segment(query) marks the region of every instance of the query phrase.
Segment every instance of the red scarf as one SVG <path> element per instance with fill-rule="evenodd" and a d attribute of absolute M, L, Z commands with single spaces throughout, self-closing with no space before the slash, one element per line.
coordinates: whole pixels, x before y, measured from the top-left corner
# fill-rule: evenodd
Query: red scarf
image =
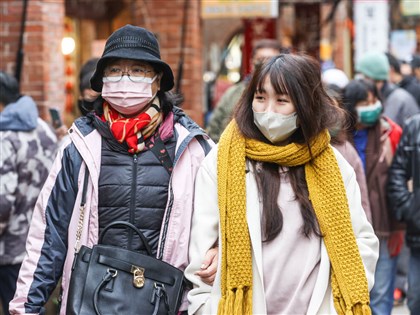
<path fill-rule="evenodd" d="M 116 140 L 121 143 L 126 142 L 129 148 L 128 152 L 133 154 L 142 151 L 145 147 L 144 141 L 152 135 L 162 120 L 162 114 L 160 110 L 160 104 L 158 98 L 156 98 L 152 105 L 145 111 L 134 117 L 127 118 L 123 116 L 105 101 L 103 105 L 103 114 L 100 119 L 108 122 L 111 130 Z"/>

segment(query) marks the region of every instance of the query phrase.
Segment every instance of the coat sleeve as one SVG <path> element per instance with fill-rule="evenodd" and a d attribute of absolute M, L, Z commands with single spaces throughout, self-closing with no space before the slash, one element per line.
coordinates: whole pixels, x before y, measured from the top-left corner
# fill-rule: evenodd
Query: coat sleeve
<path fill-rule="evenodd" d="M 77 182 L 78 170 L 72 162 L 72 147 L 75 153 L 74 145 L 61 150 L 57 156 L 43 188 L 36 202 L 26 244 L 26 254 L 20 270 L 15 296 L 9 305 L 10 314 L 37 314 L 45 312 L 44 306 L 52 292 L 55 288 L 61 276 L 67 251 L 68 228 L 74 205 L 77 192 Z"/>
<path fill-rule="evenodd" d="M 336 153 L 338 162 L 341 170 L 347 195 L 353 229 L 354 233 L 361 257 L 363 262 L 368 283 L 369 290 L 371 290 L 374 284 L 374 278 L 376 265 L 379 255 L 379 241 L 375 234 L 372 226 L 367 219 L 366 214 L 362 206 L 360 189 L 357 182 L 354 170 L 341 155 Z"/>
<path fill-rule="evenodd" d="M 15 205 L 16 197 L 16 192 L 18 184 L 17 162 L 16 161 L 17 154 L 12 142 L 7 139 L 3 139 L 0 142 L 0 178 L 1 176 L 0 185 L 0 237 L 4 232 L 8 224 L 10 216 L 12 212 Z"/>
<path fill-rule="evenodd" d="M 399 221 L 409 222 L 412 220 L 413 216 L 416 211 L 415 206 L 415 199 L 417 199 L 417 205 L 420 200 L 420 192 L 416 198 L 414 191 L 410 191 L 408 183 L 413 176 L 413 167 L 415 164 L 414 157 L 416 148 L 414 144 L 410 143 L 410 139 L 415 139 L 416 136 L 412 132 L 415 128 L 410 127 L 410 122 L 405 128 L 402 137 L 391 165 L 389 169 L 387 190 L 388 192 L 388 199 L 392 212 Z"/>
<path fill-rule="evenodd" d="M 192 219 L 192 225 L 189 249 L 189 256 L 190 262 L 185 271 L 185 277 L 193 283 L 193 289 L 189 291 L 188 298 L 189 303 L 188 314 L 196 314 L 203 311 L 203 305 L 207 303 L 209 299 L 212 287 L 204 283 L 195 273 L 199 270 L 206 253 L 218 241 L 219 221 L 219 217 L 217 193 L 216 163 L 217 157 L 217 150 L 213 149 L 204 160 L 197 174 L 195 185 L 195 190 L 194 211 Z"/>

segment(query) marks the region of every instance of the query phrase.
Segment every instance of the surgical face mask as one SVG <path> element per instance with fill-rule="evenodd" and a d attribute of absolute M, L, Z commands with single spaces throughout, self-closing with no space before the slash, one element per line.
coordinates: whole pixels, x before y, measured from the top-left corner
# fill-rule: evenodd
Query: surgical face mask
<path fill-rule="evenodd" d="M 381 114 L 382 110 L 382 105 L 380 101 L 378 100 L 375 104 L 366 106 L 356 107 L 356 111 L 358 116 L 358 121 L 363 124 L 365 125 L 370 126 L 374 125 L 378 120 Z"/>
<path fill-rule="evenodd" d="M 151 101 L 156 96 L 152 94 L 152 84 L 155 80 L 157 76 L 150 78 L 145 78 L 140 82 L 132 82 L 128 77 L 124 75 L 119 82 L 115 82 L 104 76 L 103 80 L 102 97 L 117 111 L 124 115 L 131 115 L 143 111 Z"/>
<path fill-rule="evenodd" d="M 284 115 L 279 113 L 269 112 L 257 112 L 253 111 L 254 118 L 254 122 L 263 135 L 271 142 L 274 144 L 285 140 L 295 132 L 298 127 L 297 124 L 297 114 L 293 113 L 289 115 Z"/>

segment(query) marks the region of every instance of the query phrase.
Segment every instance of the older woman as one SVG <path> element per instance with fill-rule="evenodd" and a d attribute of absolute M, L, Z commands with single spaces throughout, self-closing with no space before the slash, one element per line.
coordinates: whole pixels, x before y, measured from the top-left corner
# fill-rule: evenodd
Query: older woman
<path fill-rule="evenodd" d="M 60 151 L 36 205 L 28 238 L 27 247 L 28 254 L 20 272 L 15 298 L 10 305 L 11 314 L 42 313 L 44 305 L 61 276 L 62 280 L 62 299 L 61 314 L 65 314 L 69 282 L 73 258 L 83 181 L 86 170 L 89 171 L 85 216 L 81 242 L 88 247 L 96 244 L 100 233 L 107 225 L 115 221 L 127 221 L 142 231 L 151 247 L 154 256 L 182 270 L 187 266 L 191 216 L 193 207 L 193 183 L 200 163 L 213 145 L 203 130 L 179 109 L 180 97 L 169 92 L 175 84 L 170 66 L 160 59 L 159 46 L 155 36 L 146 29 L 127 24 L 113 33 L 108 39 L 102 56 L 91 79 L 91 88 L 102 95 L 95 102 L 95 111 L 75 121 L 69 132 L 69 141 Z M 107 234 L 105 244 L 126 247 L 129 241 L 135 250 L 144 250 L 143 244 L 128 231 L 118 230 Z M 185 302 L 181 309 L 186 310 Z"/>

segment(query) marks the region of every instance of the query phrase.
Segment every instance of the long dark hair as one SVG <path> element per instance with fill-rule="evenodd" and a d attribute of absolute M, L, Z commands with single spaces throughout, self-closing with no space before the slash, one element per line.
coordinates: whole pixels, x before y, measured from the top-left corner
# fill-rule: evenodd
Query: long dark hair
<path fill-rule="evenodd" d="M 327 128 L 332 128 L 340 117 L 340 109 L 334 105 L 332 100 L 325 91 L 321 82 L 321 73 L 319 63 L 311 57 L 303 54 L 282 54 L 273 58 L 256 69 L 248 86 L 235 109 L 234 117 L 242 134 L 247 138 L 255 139 L 269 143 L 254 123 L 252 104 L 255 92 L 261 90 L 265 79 L 269 78 L 274 90 L 279 94 L 287 94 L 294 105 L 297 113 L 299 128 L 288 141 L 307 145 L 310 151 L 310 142 Z M 280 189 L 280 176 L 277 165 L 273 163 L 262 163 L 262 169 L 258 167 L 257 162 L 251 160 L 255 170 L 259 193 L 263 203 L 263 217 L 265 238 L 266 242 L 273 240 L 281 231 L 283 226 L 283 217 L 277 201 Z M 304 223 L 302 233 L 309 238 L 312 233 L 321 237 L 319 227 L 310 201 L 303 165 L 289 168 L 290 181 L 297 201 L 299 202 Z"/>

